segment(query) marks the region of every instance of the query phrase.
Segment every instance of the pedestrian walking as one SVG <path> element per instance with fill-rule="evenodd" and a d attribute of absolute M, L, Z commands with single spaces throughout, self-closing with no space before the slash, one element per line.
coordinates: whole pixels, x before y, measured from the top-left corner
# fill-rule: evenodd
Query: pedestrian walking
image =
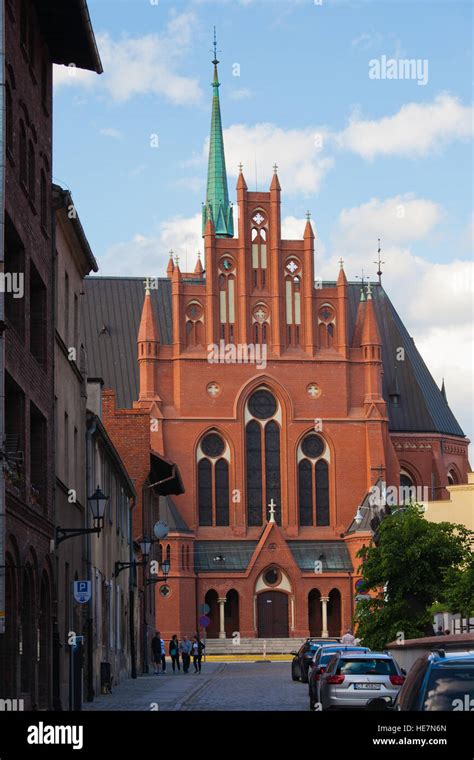
<path fill-rule="evenodd" d="M 161 634 L 158 630 L 156 634 L 159 639 L 160 643 L 160 656 L 162 671 L 164 675 L 166 671 L 165 643 L 164 641 L 161 637 Z"/>
<path fill-rule="evenodd" d="M 185 635 L 179 645 L 179 652 L 181 655 L 183 666 L 183 673 L 187 674 L 189 671 L 191 655 L 192 647 L 192 643 Z"/>
<path fill-rule="evenodd" d="M 194 670 L 195 674 L 197 673 L 201 673 L 201 665 L 203 652 L 205 648 L 205 644 L 201 640 L 197 633 L 193 638 L 192 650 L 193 658 Z"/>
<path fill-rule="evenodd" d="M 346 633 L 342 636 L 341 640 L 341 644 L 348 646 L 353 646 L 356 644 L 356 640 L 352 633 L 351 629 L 349 627 L 346 631 Z"/>
<path fill-rule="evenodd" d="M 444 635 L 444 632 L 442 627 L 440 624 L 437 629 L 435 634 L 436 636 L 440 636 Z"/>
<path fill-rule="evenodd" d="M 169 653 L 171 658 L 173 674 L 180 671 L 180 662 L 179 645 L 178 638 L 176 634 L 174 634 L 171 639 L 169 645 Z"/>
<path fill-rule="evenodd" d="M 158 675 L 160 667 L 162 661 L 161 656 L 161 650 L 162 652 L 160 635 L 157 630 L 151 641 L 152 659 L 154 670 L 154 674 Z"/>

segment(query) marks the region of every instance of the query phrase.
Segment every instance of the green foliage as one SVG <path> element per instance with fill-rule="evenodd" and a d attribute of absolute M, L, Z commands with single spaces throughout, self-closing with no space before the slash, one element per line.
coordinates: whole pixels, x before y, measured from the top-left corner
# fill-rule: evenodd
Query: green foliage
<path fill-rule="evenodd" d="M 452 567 L 447 570 L 445 574 L 445 585 L 441 594 L 441 598 L 444 608 L 453 613 L 458 612 L 464 617 L 468 618 L 474 616 L 474 554 L 471 554 L 467 561 L 460 567 Z"/>
<path fill-rule="evenodd" d="M 359 602 L 356 611 L 358 634 L 366 645 L 372 648 L 380 648 L 401 635 L 406 639 L 433 634 L 431 608 L 436 601 L 445 601 L 444 595 L 450 590 L 450 607 L 458 597 L 464 599 L 468 596 L 467 591 L 466 568 L 469 564 L 473 573 L 471 545 L 474 535 L 463 526 L 445 522 L 435 524 L 424 519 L 422 508 L 415 504 L 393 510 L 392 514 L 383 519 L 380 525 L 377 545 L 365 546 L 357 554 L 362 560 L 360 571 L 368 589 L 375 593 L 372 599 Z"/>

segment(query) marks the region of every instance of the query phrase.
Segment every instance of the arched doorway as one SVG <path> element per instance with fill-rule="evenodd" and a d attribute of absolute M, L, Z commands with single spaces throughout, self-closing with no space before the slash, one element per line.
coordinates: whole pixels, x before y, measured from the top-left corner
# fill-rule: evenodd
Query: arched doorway
<path fill-rule="evenodd" d="M 312 589 L 308 595 L 308 627 L 310 636 L 319 637 L 321 636 L 322 628 L 321 596 L 319 589 Z"/>
<path fill-rule="evenodd" d="M 17 653 L 18 649 L 17 642 L 17 581 L 14 564 L 10 555 L 6 554 L 6 582 L 5 591 L 6 615 L 5 632 L 4 636 L 0 636 L 0 671 L 3 676 L 0 680 L 0 697 L 5 698 L 13 698 L 17 696 Z"/>
<path fill-rule="evenodd" d="M 211 589 L 206 592 L 205 599 L 205 603 L 211 608 L 207 614 L 210 619 L 210 624 L 206 630 L 206 638 L 218 638 L 219 634 L 219 614 L 218 595 L 216 591 Z"/>
<path fill-rule="evenodd" d="M 36 635 L 35 614 L 34 591 L 33 579 L 30 566 L 23 571 L 22 588 L 21 613 L 21 631 L 20 638 L 22 646 L 21 649 L 21 671 L 20 686 L 22 694 L 30 696 L 33 704 L 35 701 L 35 672 L 36 654 L 35 649 Z"/>
<path fill-rule="evenodd" d="M 224 607 L 225 623 L 225 629 L 226 637 L 232 637 L 232 634 L 239 631 L 239 594 L 235 589 L 231 589 L 226 594 L 226 602 Z"/>
<path fill-rule="evenodd" d="M 51 631 L 51 611 L 49 579 L 46 573 L 44 572 L 41 580 L 40 599 L 39 636 L 39 668 L 38 677 L 39 705 L 40 709 L 50 709 L 51 681 L 51 642 L 52 638 Z"/>
<path fill-rule="evenodd" d="M 329 595 L 329 600 L 327 608 L 328 612 L 327 619 L 328 617 L 328 633 L 329 637 L 338 637 L 341 633 L 341 595 L 338 589 L 332 589 Z"/>
<path fill-rule="evenodd" d="M 288 610 L 288 595 L 280 591 L 266 591 L 259 594 L 257 598 L 257 626 L 259 638 L 287 638 L 289 635 Z"/>

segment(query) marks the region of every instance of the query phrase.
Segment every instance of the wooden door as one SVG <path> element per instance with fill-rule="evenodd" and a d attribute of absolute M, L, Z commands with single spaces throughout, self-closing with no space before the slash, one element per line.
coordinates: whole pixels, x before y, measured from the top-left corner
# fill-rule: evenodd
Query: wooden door
<path fill-rule="evenodd" d="M 267 591 L 259 594 L 257 604 L 258 626 L 258 638 L 286 638 L 289 636 L 288 613 L 288 598 L 285 593 L 277 591 Z"/>

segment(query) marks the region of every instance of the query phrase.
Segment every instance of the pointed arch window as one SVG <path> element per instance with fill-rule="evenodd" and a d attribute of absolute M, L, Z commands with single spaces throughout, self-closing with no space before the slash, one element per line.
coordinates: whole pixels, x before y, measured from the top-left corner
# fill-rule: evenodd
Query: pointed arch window
<path fill-rule="evenodd" d="M 235 267 L 235 263 L 232 258 L 225 255 L 219 263 L 219 275 L 218 279 L 219 293 L 220 338 L 230 343 L 234 343 L 235 309 L 235 292 L 236 288 Z"/>
<path fill-rule="evenodd" d="M 268 503 L 273 499 L 276 505 L 275 510 L 275 518 L 277 523 L 281 525 L 281 409 L 274 396 L 265 388 L 260 388 L 254 392 L 247 402 L 245 413 L 246 427 L 246 472 L 247 494 L 247 521 L 249 526 L 261 526 L 266 518 Z"/>
<path fill-rule="evenodd" d="M 203 527 L 208 526 L 229 526 L 229 474 L 230 450 L 223 438 L 216 432 L 212 431 L 206 434 L 200 442 L 197 451 L 198 503 L 199 525 Z"/>
<path fill-rule="evenodd" d="M 252 216 L 251 240 L 252 246 L 252 266 L 253 288 L 265 289 L 267 278 L 267 259 L 268 229 L 266 215 L 261 209 L 257 209 Z"/>
<path fill-rule="evenodd" d="M 292 257 L 287 261 L 285 268 L 286 272 L 285 283 L 286 318 L 287 332 L 287 344 L 290 346 L 296 346 L 300 345 L 301 335 L 301 268 L 300 263 L 296 258 Z"/>
<path fill-rule="evenodd" d="M 329 473 L 329 450 L 323 438 L 311 432 L 303 440 L 298 448 L 297 456 L 298 466 L 298 484 L 299 522 L 301 526 L 330 526 Z"/>

